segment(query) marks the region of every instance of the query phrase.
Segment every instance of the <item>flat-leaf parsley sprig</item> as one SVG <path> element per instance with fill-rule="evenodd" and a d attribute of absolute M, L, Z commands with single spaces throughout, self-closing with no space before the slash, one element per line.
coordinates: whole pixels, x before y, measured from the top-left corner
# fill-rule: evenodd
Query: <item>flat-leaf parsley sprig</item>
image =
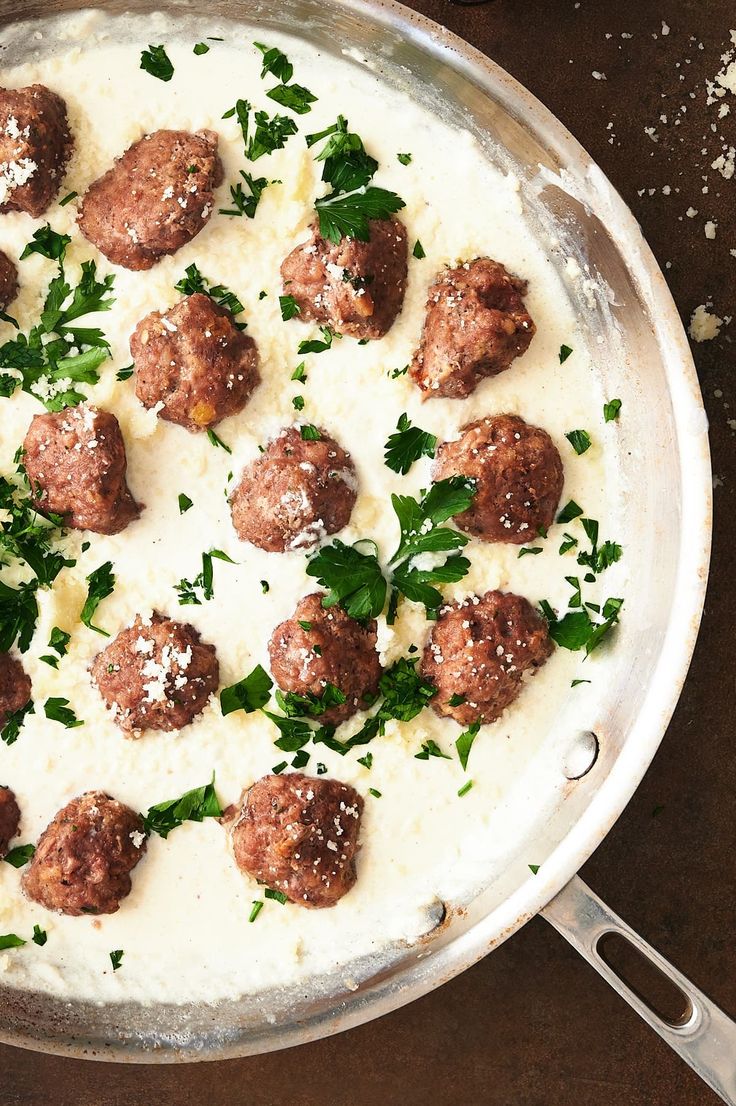
<path fill-rule="evenodd" d="M 67 280 L 64 265 L 69 236 L 59 234 L 46 225 L 35 232 L 33 238 L 21 255 L 21 259 L 33 254 L 39 254 L 58 263 L 58 273 L 50 282 L 39 322 L 26 333 L 21 332 L 0 347 L 0 397 L 9 397 L 20 387 L 40 401 L 51 412 L 82 403 L 87 397 L 76 388 L 81 383 L 92 385 L 99 381 L 99 367 L 109 356 L 109 344 L 100 328 L 79 325 L 79 321 L 89 315 L 109 310 L 114 302 L 112 292 L 114 281 L 112 273 L 98 281 L 95 261 L 82 262 L 79 282 L 74 286 Z"/>

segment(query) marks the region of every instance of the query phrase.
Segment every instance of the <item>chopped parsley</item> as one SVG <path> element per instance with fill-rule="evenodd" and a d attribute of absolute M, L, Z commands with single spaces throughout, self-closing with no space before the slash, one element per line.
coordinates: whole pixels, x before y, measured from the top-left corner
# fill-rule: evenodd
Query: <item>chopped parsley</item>
<path fill-rule="evenodd" d="M 584 684 L 590 684 L 592 681 L 585 679 L 574 679 L 571 683 L 571 688 Z"/>
<path fill-rule="evenodd" d="M 286 55 L 276 47 L 269 47 L 257 41 L 252 44 L 262 53 L 262 62 L 261 79 L 271 74 L 284 84 L 288 83 L 293 75 L 293 66 Z"/>
<path fill-rule="evenodd" d="M 527 555 L 537 555 L 543 552 L 542 547 L 531 547 L 525 546 L 520 548 L 516 558 L 519 559 Z"/>
<path fill-rule="evenodd" d="M 322 340 L 316 339 L 304 340 L 299 344 L 297 352 L 299 356 L 310 353 L 320 353 L 328 350 L 332 347 L 333 340 L 342 337 L 327 326 L 321 326 L 320 331 L 322 336 Z"/>
<path fill-rule="evenodd" d="M 282 84 L 274 87 L 267 91 L 267 96 L 276 102 L 281 106 L 289 109 L 300 115 L 310 112 L 312 103 L 316 102 L 317 98 L 308 88 L 296 83 L 288 85 Z"/>
<path fill-rule="evenodd" d="M 573 349 L 567 345 L 562 344 L 559 351 L 559 363 L 562 364 L 567 360 L 572 353 Z"/>
<path fill-rule="evenodd" d="M 191 264 L 185 269 L 185 274 L 175 286 L 176 291 L 188 296 L 197 293 L 205 294 L 219 306 L 228 310 L 235 317 L 243 312 L 244 308 L 237 295 L 222 285 L 214 285 L 201 273 L 196 264 Z M 246 324 L 236 323 L 239 329 L 244 329 Z"/>
<path fill-rule="evenodd" d="M 123 382 L 129 379 L 133 376 L 134 372 L 134 365 L 132 364 L 119 370 L 116 375 L 116 379 L 121 382 Z"/>
<path fill-rule="evenodd" d="M 583 455 L 592 445 L 590 436 L 586 430 L 578 429 L 565 434 L 565 436 L 572 446 L 577 455 Z"/>
<path fill-rule="evenodd" d="M 293 296 L 289 295 L 279 296 L 279 304 L 283 321 L 288 321 L 301 313 L 301 308 Z"/>
<path fill-rule="evenodd" d="M 35 852 L 35 845 L 31 844 L 27 844 L 14 847 L 13 849 L 9 850 L 3 859 L 12 866 L 17 869 L 22 867 L 31 860 Z"/>
<path fill-rule="evenodd" d="M 617 543 L 608 540 L 598 546 L 599 532 L 599 525 L 596 520 L 581 518 L 580 522 L 591 544 L 591 550 L 578 553 L 577 564 L 589 568 L 593 574 L 600 574 L 607 568 L 620 560 L 623 553 L 622 547 Z"/>
<path fill-rule="evenodd" d="M 74 567 L 75 561 L 65 557 L 55 544 L 64 537 L 63 520 L 58 516 L 44 517 L 36 511 L 27 476 L 22 466 L 18 467 L 13 477 L 0 477 L 0 567 L 13 565 L 24 566 L 33 572 L 35 580 L 21 584 L 15 589 L 0 581 L 0 652 L 9 652 L 17 637 L 20 651 L 24 653 L 28 649 L 35 626 L 37 607 L 35 595 L 38 587 L 50 587 L 64 567 Z"/>
<path fill-rule="evenodd" d="M 285 905 L 289 901 L 287 896 L 283 892 L 270 888 L 266 888 L 264 891 L 265 898 L 271 900 L 279 902 L 281 905 Z"/>
<path fill-rule="evenodd" d="M 249 922 L 251 923 L 255 922 L 258 916 L 264 905 L 263 900 L 254 900 L 252 903 L 252 909 L 249 916 Z"/>
<path fill-rule="evenodd" d="M 144 830 L 148 836 L 154 832 L 166 840 L 170 832 L 187 821 L 202 822 L 206 817 L 220 818 L 223 812 L 214 787 L 215 776 L 213 772 L 211 781 L 207 784 L 184 793 L 181 797 L 153 805 L 143 817 Z"/>
<path fill-rule="evenodd" d="M 563 533 L 563 540 L 559 548 L 559 554 L 562 555 L 578 545 L 578 540 L 567 532 Z"/>
<path fill-rule="evenodd" d="M 418 427 L 412 425 L 406 413 L 402 413 L 398 421 L 396 431 L 390 435 L 385 445 L 385 464 L 394 471 L 403 475 L 408 473 L 413 463 L 423 456 L 434 458 L 437 442 L 436 436 Z"/>
<path fill-rule="evenodd" d="M 92 623 L 92 619 L 100 603 L 113 592 L 115 585 L 115 577 L 112 564 L 109 560 L 96 569 L 87 578 L 88 586 L 88 595 L 80 615 L 80 621 L 90 629 L 104 636 L 109 637 L 109 633 Z"/>
<path fill-rule="evenodd" d="M 369 750 L 363 757 L 357 758 L 357 762 L 362 765 L 368 770 L 370 770 L 372 766 L 373 762 L 373 755 Z"/>
<path fill-rule="evenodd" d="M 223 550 L 213 549 L 202 554 L 202 571 L 191 581 L 184 579 L 180 580 L 175 586 L 180 605 L 202 605 L 202 601 L 210 601 L 214 596 L 213 578 L 214 574 L 213 565 L 213 560 L 219 560 L 231 564 L 236 564 Z"/>
<path fill-rule="evenodd" d="M 193 501 L 184 493 L 179 493 L 178 498 L 178 505 L 180 514 L 183 515 L 191 509 L 193 505 Z"/>
<path fill-rule="evenodd" d="M 559 523 L 566 523 L 574 520 L 583 514 L 583 510 L 574 500 L 570 500 L 559 513 L 556 520 Z"/>
<path fill-rule="evenodd" d="M 472 789 L 473 785 L 473 780 L 468 780 L 457 792 L 458 797 L 462 797 L 466 794 Z"/>
<path fill-rule="evenodd" d="M 239 98 L 234 107 L 225 112 L 222 119 L 236 117 L 242 132 L 246 160 L 254 161 L 265 155 L 270 155 L 276 150 L 283 148 L 288 138 L 297 132 L 296 123 L 289 117 L 278 115 L 271 117 L 264 111 L 255 110 L 251 121 L 252 105 L 247 101 Z"/>
<path fill-rule="evenodd" d="M 617 398 L 605 403 L 603 409 L 605 423 L 606 422 L 614 421 L 618 419 L 622 405 L 621 399 Z"/>
<path fill-rule="evenodd" d="M 149 45 L 148 49 L 141 52 L 140 68 L 160 80 L 167 82 L 171 80 L 174 74 L 174 68 L 163 45 Z"/>
<path fill-rule="evenodd" d="M 201 56 L 209 52 L 210 48 L 206 42 L 199 42 L 194 45 L 193 49 L 193 53 L 197 56 Z"/>
<path fill-rule="evenodd" d="M 318 762 L 316 768 L 316 775 L 323 775 L 327 773 L 327 767 L 323 762 Z"/>
<path fill-rule="evenodd" d="M 370 795 L 376 798 L 382 797 L 382 793 L 378 790 L 372 787 L 369 787 L 368 791 Z"/>
<path fill-rule="evenodd" d="M 59 206 L 64 207 L 66 206 L 79 195 L 77 191 L 70 191 L 63 199 L 59 201 Z"/>
<path fill-rule="evenodd" d="M 397 153 L 397 159 L 401 164 L 405 166 L 411 163 L 412 159 L 412 153 Z"/>
<path fill-rule="evenodd" d="M 121 966 L 124 955 L 124 949 L 112 950 L 109 955 L 112 966 L 113 972 L 118 970 Z"/>
<path fill-rule="evenodd" d="M 270 181 L 265 178 L 256 178 L 242 169 L 240 174 L 249 191 L 245 192 L 241 183 L 237 182 L 234 186 L 230 185 L 230 192 L 233 209 L 219 209 L 219 213 L 228 216 L 243 216 L 254 219 L 263 191 L 270 185 L 282 182 L 274 180 Z M 266 294 L 262 293 L 260 299 Z"/>
<path fill-rule="evenodd" d="M 421 751 L 415 755 L 415 759 L 428 760 L 432 757 L 446 759 L 451 759 L 447 754 L 443 753 L 441 749 L 434 740 L 429 739 L 422 744 Z"/>
<path fill-rule="evenodd" d="M 228 445 L 211 429 L 206 429 L 207 437 L 210 443 L 213 447 L 223 449 L 228 454 L 232 454 L 232 448 Z"/>
<path fill-rule="evenodd" d="M 470 725 L 467 730 L 463 731 L 456 740 L 455 745 L 462 768 L 467 770 L 468 759 L 472 746 L 480 728 L 480 722 L 475 722 Z"/>
<path fill-rule="evenodd" d="M 14 744 L 18 738 L 25 718 L 29 715 L 35 713 L 33 701 L 29 701 L 24 707 L 8 715 L 4 725 L 0 731 L 0 739 L 8 746 Z"/>
<path fill-rule="evenodd" d="M 57 655 L 43 655 L 39 659 L 54 669 L 58 669 L 59 660 L 65 656 L 71 639 L 71 635 L 55 626 L 52 630 L 48 643 L 48 648 L 54 651 Z"/>
<path fill-rule="evenodd" d="M 19 332 L 16 337 L 0 346 L 0 397 L 9 397 L 20 387 L 41 402 L 51 412 L 83 402 L 86 397 L 75 386 L 80 383 L 94 384 L 99 381 L 99 367 L 109 356 L 109 344 L 99 328 L 77 326 L 78 320 L 90 314 L 109 310 L 115 300 L 110 294 L 115 280 L 112 273 L 98 282 L 95 261 L 82 262 L 79 283 L 73 288 L 65 277 L 64 262 L 69 236 L 56 234 L 48 225 L 34 232 L 33 240 L 24 251 L 24 256 L 36 252 L 57 262 L 59 271 L 50 283 L 38 323 L 27 333 Z"/>
<path fill-rule="evenodd" d="M 291 380 L 294 381 L 305 383 L 307 379 L 304 362 L 301 362 L 295 369 L 291 375 Z"/>
<path fill-rule="evenodd" d="M 251 713 L 262 708 L 268 703 L 273 685 L 272 680 L 261 665 L 257 665 L 249 674 L 237 683 L 223 689 L 220 695 L 220 701 L 223 717 L 238 710 L 242 710 L 246 713 Z"/>
<path fill-rule="evenodd" d="M 559 620 L 551 606 L 546 600 L 540 603 L 541 612 L 547 621 L 550 637 L 560 646 L 574 652 L 584 648 L 587 656 L 595 650 L 601 643 L 618 620 L 623 601 L 619 598 L 609 598 L 604 604 L 602 612 L 602 621 L 595 622 L 591 619 L 588 608 L 570 610 Z"/>
<path fill-rule="evenodd" d="M 37 946 L 42 947 L 47 943 L 47 932 L 37 924 L 34 923 L 32 940 Z"/>
<path fill-rule="evenodd" d="M 68 729 L 76 728 L 84 725 L 84 721 L 77 719 L 73 710 L 69 706 L 69 700 L 61 697 L 50 697 L 44 705 L 44 710 L 46 717 L 50 720 L 58 722 Z"/>
<path fill-rule="evenodd" d="M 420 240 L 416 240 L 413 249 L 413 254 L 414 258 L 419 259 L 423 259 L 427 256 Z"/>
<path fill-rule="evenodd" d="M 16 934 L 10 933 L 11 934 L 0 935 L 0 951 L 24 946 L 27 942 Z"/>
<path fill-rule="evenodd" d="M 534 864 L 529 864 L 528 867 L 532 874 L 536 875 L 539 871 L 540 865 Z"/>
<path fill-rule="evenodd" d="M 369 240 L 369 219 L 386 219 L 406 206 L 404 201 L 395 193 L 374 186 L 370 183 L 378 167 L 377 161 L 368 154 L 360 137 L 349 131 L 347 119 L 339 115 L 336 123 L 320 133 L 307 136 L 307 145 L 311 146 L 325 138 L 326 142 L 316 160 L 324 162 L 322 180 L 331 185 L 333 192 L 315 202 L 322 237 L 339 244 L 343 237 L 352 237 L 364 242 Z"/>
<path fill-rule="evenodd" d="M 287 717 L 319 717 L 332 708 L 343 705 L 346 701 L 346 695 L 336 686 L 329 682 L 325 686 L 322 694 L 318 696 L 312 693 L 301 694 L 293 692 L 283 692 L 277 689 L 275 697 L 279 707 Z"/>
<path fill-rule="evenodd" d="M 303 441 L 317 441 L 321 440 L 321 434 L 318 428 L 311 424 L 303 424 L 300 428 L 300 435 Z"/>
<path fill-rule="evenodd" d="M 269 582 L 265 580 L 260 580 L 260 584 L 263 595 L 269 592 L 270 588 Z"/>

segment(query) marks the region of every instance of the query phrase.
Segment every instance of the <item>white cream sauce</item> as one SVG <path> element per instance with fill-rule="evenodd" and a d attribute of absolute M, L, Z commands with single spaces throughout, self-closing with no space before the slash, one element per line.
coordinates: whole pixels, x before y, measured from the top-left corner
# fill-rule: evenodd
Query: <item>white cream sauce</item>
<path fill-rule="evenodd" d="M 402 411 L 443 440 L 468 421 L 496 412 L 516 412 L 551 433 L 566 463 L 563 502 L 572 496 L 601 522 L 601 537 L 615 538 L 605 522 L 618 485 L 606 457 L 601 393 L 575 314 L 546 247 L 528 231 L 516 181 L 497 172 L 468 133 L 450 129 L 411 100 L 389 93 L 372 74 L 347 60 L 326 59 L 297 41 L 276 39 L 294 61 L 295 78 L 320 98 L 284 149 L 249 166 L 236 121 L 220 119 L 240 96 L 271 113 L 280 110 L 264 93 L 275 81 L 260 79 L 260 55 L 249 43 L 263 35 L 206 26 L 183 41 L 162 21 L 138 24 L 138 45 L 125 44 L 111 21 L 87 14 L 67 27 L 68 39 L 86 44 L 1 73 L 6 87 L 41 81 L 66 98 L 76 145 L 60 196 L 73 189 L 80 193 L 144 132 L 163 127 L 216 129 L 226 173 L 216 207 L 229 207 L 228 187 L 243 169 L 284 182 L 267 187 L 254 220 L 216 215 L 194 241 L 146 273 L 115 270 L 116 306 L 98 319 L 113 347 L 92 400 L 118 416 L 126 439 L 131 490 L 145 506 L 141 518 L 118 536 L 71 535 L 79 562 L 41 596 L 42 619 L 25 663 L 39 707 L 48 696 L 66 696 L 85 726 L 67 731 L 37 710 L 13 747 L 0 747 L 0 782 L 13 786 L 22 809 L 21 842 L 34 841 L 62 804 L 89 788 L 103 788 L 140 811 L 215 777 L 224 804 L 284 758 L 273 744 L 278 731 L 260 714 L 222 717 L 216 700 L 183 732 L 124 739 L 89 682 L 87 667 L 106 641 L 79 623 L 88 574 L 108 559 L 114 563 L 118 586 L 98 609 L 96 622 L 113 634 L 152 608 L 189 621 L 218 649 L 223 687 L 266 661 L 270 631 L 312 587 L 303 553 L 268 554 L 239 543 L 232 529 L 225 492 L 267 438 L 294 420 L 293 395 L 305 395 L 304 420 L 323 426 L 353 454 L 360 482 L 357 506 L 342 540 L 375 537 L 384 558 L 394 550 L 399 530 L 388 499 L 392 490 L 416 495 L 429 481 L 429 460 L 401 478 L 383 464 L 383 445 Z M 254 992 L 334 969 L 398 941 L 412 941 L 429 929 L 438 899 L 461 906 L 509 860 L 516 835 L 542 813 L 529 800 L 545 782 L 550 793 L 561 781 L 559 720 L 571 696 L 585 703 L 586 688 L 569 689 L 575 675 L 595 679 L 598 662 L 559 649 L 513 707 L 477 737 L 466 775 L 453 749 L 460 728 L 426 710 L 413 724 L 392 724 L 372 744 L 373 768 L 356 763 L 364 748 L 342 757 L 319 745 L 310 758 L 366 795 L 357 885 L 333 910 L 312 911 L 268 901 L 254 925 L 247 918 L 262 889 L 234 867 L 224 830 L 215 821 L 183 825 L 166 842 L 154 836 L 118 914 L 93 919 L 58 917 L 22 897 L 19 871 L 0 863 L 0 931 L 30 936 L 34 922 L 48 930 L 48 943 L 0 953 L 0 979 L 8 984 L 97 999 L 208 1000 Z M 328 352 L 306 357 L 307 384 L 291 382 L 299 342 L 318 328 L 279 316 L 279 262 L 304 236 L 323 184 L 302 136 L 330 125 L 342 112 L 381 165 L 375 182 L 402 195 L 410 243 L 421 239 L 427 259 L 412 260 L 404 311 L 386 338 L 363 346 L 345 337 Z M 239 294 L 260 353 L 262 382 L 246 409 L 217 428 L 233 456 L 145 411 L 134 397 L 134 381 L 116 382 L 116 371 L 129 363 L 128 337 L 143 314 L 176 303 L 175 284 L 193 261 L 212 282 L 222 282 Z M 529 280 L 528 308 L 538 327 L 530 349 L 513 367 L 463 400 L 424 401 L 406 374 L 391 380 L 391 371 L 407 365 L 420 335 L 428 283 L 445 264 L 487 254 Z M 540 555 L 518 559 L 518 547 L 469 543 L 469 577 L 445 590 L 449 599 L 498 587 L 565 607 L 575 559 L 557 555 L 564 526 L 555 526 Z M 6 472 L 40 403 L 21 392 L 0 402 L 0 471 Z M 21 293 L 12 310 L 24 330 L 34 323 L 54 265 L 34 255 L 20 264 Z M 380 622 L 381 659 L 388 665 L 430 632 L 421 609 L 405 602 L 395 628 Z M 179 607 L 174 584 L 199 572 L 203 550 L 224 549 L 238 565 L 215 562 L 215 598 L 201 607 Z M 72 234 L 68 270 L 94 256 L 104 274 L 112 268 L 75 229 L 75 203 L 47 212 L 54 229 Z M 0 246 L 17 258 L 41 220 L 14 213 L 0 218 Z M 166 84 L 139 70 L 140 49 L 150 42 L 165 42 L 176 73 Z M 73 634 L 69 654 L 55 671 L 39 660 L 55 624 Z M 563 434 L 579 426 L 590 430 L 594 445 L 578 459 Z M 453 759 L 415 760 L 422 742 L 432 737 Z M 227 36 L 202 57 L 192 55 L 194 41 L 219 32 Z M 112 949 L 124 949 L 123 967 L 113 975 L 108 957 Z M 182 491 L 195 502 L 182 517 L 176 501 Z M 562 342 L 575 350 L 562 367 L 557 356 Z M 475 785 L 463 798 L 456 794 L 467 778 Z M 396 160 L 399 151 L 413 154 L 408 167 Z"/>

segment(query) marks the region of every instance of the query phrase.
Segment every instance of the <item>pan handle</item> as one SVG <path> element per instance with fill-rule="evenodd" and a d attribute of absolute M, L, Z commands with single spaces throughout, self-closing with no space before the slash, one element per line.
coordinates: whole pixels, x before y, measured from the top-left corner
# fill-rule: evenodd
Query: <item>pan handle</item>
<path fill-rule="evenodd" d="M 579 877 L 574 877 L 541 913 L 628 1003 L 697 1073 L 729 1106 L 736 1106 L 736 1023 L 732 1020 L 600 900 Z M 683 1017 L 671 1022 L 654 1010 L 621 976 L 602 955 L 600 946 L 602 938 L 612 934 L 624 939 L 652 966 L 659 970 L 680 993 L 685 1009 Z"/>

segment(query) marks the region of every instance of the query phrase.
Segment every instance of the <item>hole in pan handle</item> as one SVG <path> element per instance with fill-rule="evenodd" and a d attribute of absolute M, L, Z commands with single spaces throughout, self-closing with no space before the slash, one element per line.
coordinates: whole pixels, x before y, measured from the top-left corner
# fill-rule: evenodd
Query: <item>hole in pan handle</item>
<path fill-rule="evenodd" d="M 736 1106 L 736 1023 L 601 901 L 580 878 L 576 877 L 542 910 L 542 915 L 609 983 L 629 1004 L 693 1069 L 730 1106 Z M 623 962 L 621 953 L 625 946 L 641 961 L 647 961 L 649 979 L 642 984 L 642 971 L 635 970 L 636 983 L 628 983 L 620 972 Z M 667 984 L 666 999 L 663 1003 L 663 984 Z M 615 953 L 611 951 L 613 945 L 619 945 Z M 629 957 L 627 974 L 631 978 Z"/>

